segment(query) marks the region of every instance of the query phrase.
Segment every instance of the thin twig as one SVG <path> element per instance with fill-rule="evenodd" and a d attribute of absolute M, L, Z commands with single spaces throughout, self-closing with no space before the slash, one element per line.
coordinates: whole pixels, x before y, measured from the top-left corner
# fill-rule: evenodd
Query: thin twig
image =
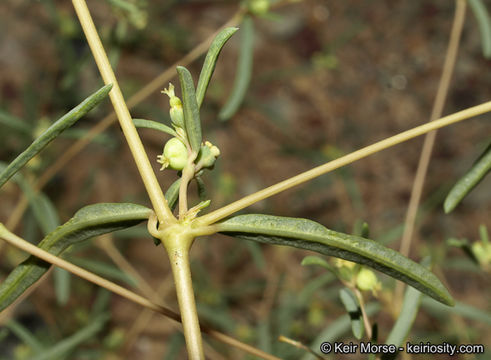
<path fill-rule="evenodd" d="M 363 296 L 359 289 L 355 287 L 351 287 L 351 290 L 354 292 L 360 306 L 361 311 L 365 329 L 368 340 L 369 341 L 373 340 L 372 339 L 372 329 L 370 321 L 366 312 L 366 309 L 364 301 Z"/>
<path fill-rule="evenodd" d="M 44 250 L 33 245 L 9 231 L 4 225 L 0 223 L 0 237 L 11 245 L 16 247 L 47 262 L 64 269 L 86 280 L 106 289 L 131 301 L 161 314 L 175 321 L 180 322 L 180 315 L 166 307 L 155 303 L 131 291 L 62 259 L 49 253 Z M 248 353 L 266 360 L 281 360 L 281 359 L 242 342 L 227 335 L 210 328 L 206 326 L 202 326 L 202 331 L 211 337 L 228 345 L 232 346 Z"/>
<path fill-rule="evenodd" d="M 437 130 L 426 134 L 419 161 L 417 170 L 413 184 L 409 203 L 404 224 L 404 230 L 399 251 L 405 256 L 409 255 L 415 227 L 416 218 L 432 153 L 437 133 Z M 451 80 L 454 70 L 462 32 L 465 20 L 466 6 L 466 0 L 456 0 L 456 8 L 442 73 L 432 111 L 430 118 L 430 122 L 442 116 L 443 111 L 450 85 Z M 404 284 L 399 282 L 395 290 L 396 305 L 400 305 L 403 297 L 404 289 Z"/>
<path fill-rule="evenodd" d="M 429 132 L 482 114 L 491 111 L 491 101 L 463 110 L 426 124 L 411 129 L 390 137 L 317 167 L 247 196 L 201 217 L 197 219 L 200 224 L 212 224 L 236 212 L 267 198 L 325 174 L 336 169 L 403 142 Z"/>
<path fill-rule="evenodd" d="M 278 338 L 279 341 L 284 342 L 291 345 L 303 350 L 304 350 L 315 356 L 316 358 L 320 360 L 324 360 L 325 359 L 310 348 L 299 341 L 294 340 L 289 338 L 282 335 L 281 334 Z"/>
<path fill-rule="evenodd" d="M 139 335 L 146 327 L 148 323 L 154 315 L 155 313 L 147 308 L 143 308 L 138 316 L 136 316 L 129 330 L 125 332 L 124 351 L 125 356 L 129 352 Z M 173 283 L 172 282 L 171 275 L 168 275 L 161 283 L 156 292 L 152 296 L 154 296 L 163 299 L 172 288 Z M 151 299 L 148 293 L 144 295 Z"/>
<path fill-rule="evenodd" d="M 157 297 L 155 292 L 150 285 L 126 259 L 116 247 L 114 244 L 112 234 L 107 234 L 100 237 L 98 243 L 97 241 L 97 246 L 101 248 L 110 258 L 116 265 L 120 269 L 134 279 L 137 283 L 137 288 L 148 298 L 154 301 L 158 301 L 159 297 Z"/>

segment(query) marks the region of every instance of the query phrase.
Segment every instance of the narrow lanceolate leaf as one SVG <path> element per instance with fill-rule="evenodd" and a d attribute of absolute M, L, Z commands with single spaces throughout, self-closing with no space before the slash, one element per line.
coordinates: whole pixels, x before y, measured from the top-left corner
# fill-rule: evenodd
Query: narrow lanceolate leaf
<path fill-rule="evenodd" d="M 402 307 L 399 316 L 386 341 L 386 344 L 392 344 L 397 347 L 401 346 L 409 334 L 411 328 L 418 312 L 421 300 L 423 294 L 417 290 L 411 287 L 407 287 L 405 293 Z M 385 360 L 395 359 L 395 354 L 386 354 L 381 358 Z"/>
<path fill-rule="evenodd" d="M 374 241 L 351 235 L 335 232 L 311 220 L 264 215 L 252 214 L 237 216 L 216 224 L 218 232 L 233 236 L 238 238 L 276 245 L 284 245 L 313 251 L 330 256 L 336 257 L 366 265 L 404 282 L 414 287 L 424 293 L 447 305 L 453 305 L 454 301 L 449 293 L 436 276 L 424 267 L 403 256 L 399 253 Z"/>
<path fill-rule="evenodd" d="M 193 80 L 189 71 L 184 67 L 178 65 L 177 70 L 179 77 L 181 86 L 184 117 L 185 129 L 186 133 L 192 149 L 197 154 L 199 152 L 202 140 L 201 125 L 200 121 L 199 108 L 197 103 Z"/>
<path fill-rule="evenodd" d="M 179 178 L 168 188 L 164 196 L 168 203 L 169 207 L 173 210 L 174 210 L 176 205 L 177 205 L 177 201 L 179 196 L 179 191 L 181 180 L 181 178 Z"/>
<path fill-rule="evenodd" d="M 149 217 L 151 210 L 143 206 L 134 204 L 124 203 L 102 203 L 84 207 L 76 213 L 74 217 L 64 224 L 58 227 L 41 241 L 37 246 L 55 255 L 59 255 L 69 246 L 92 237 L 126 228 L 137 224 Z M 14 269 L 4 281 L 0 285 L 0 312 L 4 309 L 23 293 L 26 289 L 39 279 L 49 268 L 50 264 L 43 261 L 33 256 L 31 256 Z"/>
<path fill-rule="evenodd" d="M 21 323 L 14 320 L 9 320 L 5 325 L 9 330 L 21 340 L 26 345 L 30 347 L 32 351 L 37 352 L 44 352 L 45 348 L 44 344 L 38 339 L 36 337 L 32 332 Z"/>
<path fill-rule="evenodd" d="M 469 5 L 471 8 L 478 23 L 479 29 L 481 35 L 481 39 L 482 49 L 484 57 L 488 59 L 491 58 L 491 22 L 489 14 L 485 6 L 481 0 L 468 0 Z"/>
<path fill-rule="evenodd" d="M 223 47 L 228 40 L 238 29 L 234 27 L 229 27 L 222 30 L 214 39 L 207 53 L 199 78 L 198 83 L 196 90 L 196 96 L 198 107 L 200 108 L 202 104 L 205 94 L 211 78 L 213 74 L 218 57 Z"/>
<path fill-rule="evenodd" d="M 3 129 L 3 127 L 7 127 L 22 134 L 22 135 L 29 136 L 30 138 L 32 130 L 30 126 L 28 125 L 22 120 L 14 116 L 3 110 L 0 110 L 0 125 Z"/>
<path fill-rule="evenodd" d="M 445 213 L 451 212 L 461 201 L 491 170 L 491 144 L 490 144 L 468 172 L 456 183 L 447 196 L 444 203 L 444 209 Z"/>
<path fill-rule="evenodd" d="M 362 314 L 359 303 L 355 296 L 349 288 L 344 288 L 340 290 L 339 296 L 347 312 L 350 317 L 352 330 L 354 336 L 359 340 L 363 337 L 364 329 Z"/>
<path fill-rule="evenodd" d="M 35 191 L 27 179 L 20 173 L 16 173 L 12 178 L 13 181 L 17 183 L 19 187 L 26 197 L 28 199 L 30 207 L 38 225 L 45 235 L 54 230 L 58 226 L 60 225 L 58 215 L 55 207 L 49 199 L 44 193 Z M 5 170 L 8 167 L 2 162 L 0 162 L 0 172 Z"/>
<path fill-rule="evenodd" d="M 198 194 L 200 201 L 206 201 L 208 196 L 207 197 L 207 193 L 205 185 L 201 177 L 200 176 L 196 176 L 195 179 L 197 184 L 197 188 Z"/>
<path fill-rule="evenodd" d="M 78 120 L 87 113 L 104 99 L 112 88 L 112 84 L 110 84 L 103 87 L 94 93 L 73 109 L 54 123 L 23 152 L 12 161 L 8 166 L 0 175 L 0 187 L 2 186 L 31 159 L 36 155 L 63 131 L 73 125 Z"/>
<path fill-rule="evenodd" d="M 234 84 L 230 95 L 227 101 L 219 113 L 219 119 L 225 121 L 232 117 L 236 112 L 242 103 L 248 88 L 251 78 L 253 66 L 254 42 L 254 25 L 253 21 L 250 17 L 246 17 L 243 21 L 241 27 L 241 44 L 239 52 L 239 56 Z"/>
<path fill-rule="evenodd" d="M 411 287 L 407 287 L 403 300 L 403 304 L 398 317 L 385 342 L 387 344 L 394 344 L 397 348 L 402 345 L 406 338 L 407 338 L 415 320 L 421 303 L 422 296 L 423 294 L 417 290 Z M 382 359 L 385 360 L 395 359 L 397 354 L 390 353 L 392 354 L 383 354 Z M 426 257 L 421 263 L 424 267 L 429 268 L 430 264 L 430 258 Z"/>
<path fill-rule="evenodd" d="M 109 320 L 110 316 L 106 314 L 102 314 L 95 318 L 91 319 L 89 323 L 84 327 L 77 330 L 77 332 L 54 345 L 50 348 L 38 353 L 30 358 L 30 360 L 46 360 L 62 358 L 66 357 L 71 352 L 75 350 L 80 345 L 94 337 L 95 335 L 103 330 L 105 324 Z"/>
<path fill-rule="evenodd" d="M 310 266 L 315 265 L 323 267 L 331 272 L 336 275 L 337 273 L 336 269 L 328 262 L 326 260 L 316 256 L 307 256 L 302 260 L 301 265 L 304 266 Z"/>
<path fill-rule="evenodd" d="M 132 119 L 135 126 L 135 127 L 140 128 L 145 128 L 157 130 L 168 134 L 175 137 L 177 134 L 175 130 L 170 127 L 158 122 L 150 120 L 140 119 Z"/>

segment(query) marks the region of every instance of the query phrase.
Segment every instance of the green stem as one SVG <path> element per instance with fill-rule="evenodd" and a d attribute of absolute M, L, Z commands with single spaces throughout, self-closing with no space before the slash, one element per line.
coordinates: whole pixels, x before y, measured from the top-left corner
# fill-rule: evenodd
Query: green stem
<path fill-rule="evenodd" d="M 168 205 L 151 165 L 142 143 L 136 130 L 115 76 L 94 24 L 85 0 L 72 0 L 72 2 L 100 72 L 105 84 L 113 84 L 113 88 L 109 94 L 122 129 L 142 179 L 155 211 L 160 221 L 170 223 L 175 223 L 176 221 Z"/>
<path fill-rule="evenodd" d="M 187 189 L 189 182 L 190 181 L 192 177 L 191 173 L 194 174 L 194 171 L 190 171 L 190 170 L 189 166 L 186 166 L 183 170 L 179 191 L 179 220 L 183 219 L 188 210 L 187 197 Z"/>
<path fill-rule="evenodd" d="M 194 238 L 188 234 L 172 233 L 161 240 L 167 251 L 171 265 L 175 283 L 177 295 L 186 344 L 189 359 L 194 360 L 205 360 L 202 344 L 201 332 L 198 319 L 191 276 L 189 260 L 189 250 Z"/>

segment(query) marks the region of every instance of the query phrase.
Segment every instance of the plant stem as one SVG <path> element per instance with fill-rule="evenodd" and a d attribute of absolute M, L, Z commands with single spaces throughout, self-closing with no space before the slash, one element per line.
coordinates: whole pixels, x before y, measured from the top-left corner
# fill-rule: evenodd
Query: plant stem
<path fill-rule="evenodd" d="M 192 151 L 188 158 L 188 162 L 184 169 L 183 169 L 179 191 L 179 220 L 183 220 L 184 217 L 188 210 L 187 195 L 187 191 L 188 185 L 191 180 L 195 174 L 195 166 L 194 161 L 197 155 Z"/>
<path fill-rule="evenodd" d="M 167 250 L 174 278 L 181 317 L 181 321 L 183 325 L 188 355 L 190 360 L 204 360 L 204 355 L 201 334 L 194 296 L 189 261 L 189 250 L 194 238 L 186 234 L 173 233 L 168 236 L 162 238 L 162 242 Z"/>
<path fill-rule="evenodd" d="M 49 263 L 64 269 L 79 277 L 122 297 L 134 303 L 161 314 L 177 322 L 181 321 L 180 315 L 170 309 L 156 303 L 116 284 L 99 276 L 66 261 L 32 244 L 12 233 L 0 222 L 0 239 L 4 240 L 11 245 L 39 258 Z M 244 351 L 254 356 L 268 360 L 282 360 L 276 357 L 213 329 L 207 327 L 202 330 L 213 338 L 223 343 Z M 6 309 L 0 315 L 0 324 L 3 324 L 9 312 L 18 301 Z M 44 276 L 27 290 L 22 296 L 24 296 L 43 283 L 43 281 L 48 277 Z M 156 219 L 153 224 L 156 226 Z"/>
<path fill-rule="evenodd" d="M 132 292 L 116 284 L 58 257 L 32 244 L 12 233 L 2 224 L 0 222 L 0 238 L 12 245 L 41 259 L 68 271 L 86 280 L 104 288 L 129 300 L 163 314 L 168 317 L 176 321 L 180 321 L 178 314 L 167 308 L 152 302 L 147 299 Z"/>
<path fill-rule="evenodd" d="M 72 2 L 100 72 L 105 84 L 113 84 L 113 87 L 109 95 L 118 118 L 125 137 L 127 141 L 154 209 L 160 221 L 165 222 L 175 222 L 175 219 L 166 201 L 161 188 L 158 182 L 142 143 L 132 121 L 131 116 L 127 107 L 115 76 L 88 9 L 85 0 L 72 0 Z"/>
<path fill-rule="evenodd" d="M 355 287 L 352 287 L 352 291 L 354 292 L 360 306 L 361 314 L 362 312 L 362 317 L 368 341 L 372 341 L 372 328 L 367 314 L 365 309 L 365 305 L 362 293 L 361 294 L 360 290 Z"/>
<path fill-rule="evenodd" d="M 491 101 L 472 107 L 428 123 L 403 132 L 368 146 L 332 161 L 295 176 L 252 194 L 214 211 L 197 219 L 201 225 L 206 225 L 212 224 L 238 211 L 267 198 L 298 185 L 311 180 L 319 176 L 383 150 L 426 133 L 473 117 L 491 111 Z"/>
<path fill-rule="evenodd" d="M 417 214 L 432 153 L 437 133 L 436 131 L 432 131 L 425 136 L 423 147 L 421 152 L 417 170 L 411 192 L 411 196 L 406 214 L 404 225 L 404 230 L 399 251 L 405 256 L 409 256 Z M 452 75 L 454 71 L 457 56 L 462 32 L 464 26 L 466 10 L 466 0 L 456 0 L 456 8 L 442 73 L 429 122 L 441 117 L 449 89 Z M 402 282 L 398 282 L 395 293 L 395 303 L 399 308 L 402 304 L 404 290 L 404 286 Z"/>

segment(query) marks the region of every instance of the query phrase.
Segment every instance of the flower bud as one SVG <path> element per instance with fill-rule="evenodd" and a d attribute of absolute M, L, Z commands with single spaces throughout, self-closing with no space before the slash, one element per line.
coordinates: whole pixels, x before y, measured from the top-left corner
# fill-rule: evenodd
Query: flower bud
<path fill-rule="evenodd" d="M 355 272 L 357 264 L 353 262 L 338 258 L 336 258 L 334 264 L 337 269 L 337 274 L 341 280 L 348 282 L 351 282 Z"/>
<path fill-rule="evenodd" d="M 248 4 L 249 11 L 253 14 L 256 15 L 262 16 L 267 14 L 269 10 L 270 4 L 269 5 L 269 0 L 250 0 Z"/>
<path fill-rule="evenodd" d="M 368 269 L 364 268 L 362 268 L 358 273 L 357 275 L 356 282 L 357 287 L 361 290 L 366 291 L 376 291 L 379 286 L 379 283 L 377 278 L 374 272 Z"/>
<path fill-rule="evenodd" d="M 200 152 L 197 159 L 197 164 L 199 164 L 201 168 L 209 168 L 213 167 L 217 157 L 220 155 L 220 151 L 218 148 L 208 141 L 206 141 L 201 147 Z"/>
<path fill-rule="evenodd" d="M 479 264 L 484 265 L 491 264 L 491 245 L 485 244 L 481 242 L 474 242 L 472 245 L 472 252 L 476 259 L 478 260 Z"/>
<path fill-rule="evenodd" d="M 186 165 L 188 157 L 188 152 L 186 147 L 182 141 L 174 137 L 168 141 L 165 145 L 163 150 L 163 154 L 157 157 L 157 162 L 162 164 L 160 171 L 168 167 L 175 170 L 182 170 Z"/>
<path fill-rule="evenodd" d="M 174 87 L 170 82 L 168 89 L 165 89 L 161 92 L 169 96 L 169 103 L 171 107 L 169 111 L 172 123 L 177 127 L 184 128 L 184 116 L 183 112 L 182 103 L 180 99 L 176 95 L 175 97 Z"/>

